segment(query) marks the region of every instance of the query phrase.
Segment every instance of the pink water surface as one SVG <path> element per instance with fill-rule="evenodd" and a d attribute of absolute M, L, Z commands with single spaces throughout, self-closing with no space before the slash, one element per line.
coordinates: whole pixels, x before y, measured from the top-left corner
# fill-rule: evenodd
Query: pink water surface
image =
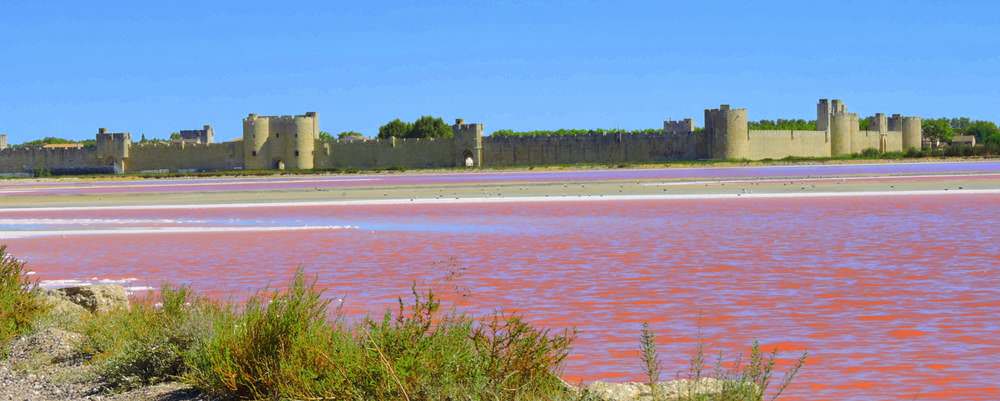
<path fill-rule="evenodd" d="M 253 233 L 201 233 L 121 235 L 71 235 L 7 240 L 11 252 L 27 260 L 39 279 L 137 278 L 136 285 L 185 282 L 216 297 L 238 299 L 265 285 L 281 285 L 299 265 L 318 277 L 329 298 L 343 298 L 345 310 L 353 316 L 384 311 L 415 282 L 422 288 L 436 288 L 453 306 L 477 315 L 499 309 L 524 313 L 531 321 L 552 328 L 576 327 L 580 333 L 564 375 L 571 380 L 641 380 L 637 348 L 640 324 L 648 320 L 657 333 L 669 377 L 681 370 L 701 337 L 711 353 L 722 351 L 733 357 L 758 338 L 767 349 L 778 347 L 784 364 L 806 349 L 811 353 L 804 372 L 790 390 L 790 400 L 996 400 L 1000 398 L 1000 229 L 997 223 L 999 195 L 949 195 L 840 198 L 626 201 L 380 206 L 269 207 L 244 209 L 0 212 L 0 219 L 89 219 L 156 219 L 185 221 L 182 225 L 252 226 L 350 225 L 356 229 Z"/>

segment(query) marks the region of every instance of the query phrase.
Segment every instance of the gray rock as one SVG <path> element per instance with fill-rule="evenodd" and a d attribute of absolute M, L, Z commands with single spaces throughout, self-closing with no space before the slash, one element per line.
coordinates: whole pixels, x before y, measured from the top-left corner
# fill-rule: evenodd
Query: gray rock
<path fill-rule="evenodd" d="M 33 364 L 40 364 L 59 363 L 73 359 L 78 356 L 77 346 L 83 339 L 83 335 L 55 328 L 49 328 L 21 337 L 11 343 L 9 359 L 12 364 L 28 363 Z M 34 379 L 34 375 L 29 375 L 29 379 Z"/>
<path fill-rule="evenodd" d="M 58 297 L 80 306 L 91 312 L 102 313 L 121 308 L 126 309 L 129 307 L 129 302 L 126 289 L 119 285 L 86 285 L 88 286 L 69 287 L 57 289 L 49 291 L 50 294 Z"/>
<path fill-rule="evenodd" d="M 592 395 L 606 401 L 653 401 L 649 384 L 631 382 L 623 383 L 612 383 L 595 381 L 584 387 Z M 721 391 L 724 381 L 712 378 L 703 378 L 697 381 L 685 379 L 659 382 L 658 387 L 660 388 L 659 399 L 674 399 L 681 395 L 693 394 L 704 395 L 717 394 Z"/>
<path fill-rule="evenodd" d="M 87 314 L 90 312 L 83 307 L 70 301 L 54 291 L 44 291 L 40 293 L 41 297 L 51 308 L 49 312 L 53 315 L 71 317 L 75 318 L 83 314 Z"/>

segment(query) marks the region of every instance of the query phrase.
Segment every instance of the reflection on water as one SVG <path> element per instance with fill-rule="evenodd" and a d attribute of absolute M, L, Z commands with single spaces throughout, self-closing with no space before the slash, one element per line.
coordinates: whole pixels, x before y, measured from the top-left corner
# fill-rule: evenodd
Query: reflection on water
<path fill-rule="evenodd" d="M 807 348 L 812 355 L 791 400 L 1000 399 L 995 360 L 1000 350 L 1000 233 L 995 216 L 1000 195 L 956 196 L 769 199 L 363 206 L 341 206 L 192 210 L 70 211 L 0 215 L 6 225 L 17 219 L 92 219 L 78 228 L 99 220 L 142 221 L 139 225 L 237 226 L 298 227 L 319 225 L 358 227 L 350 230 L 282 230 L 266 232 L 196 232 L 107 236 L 89 235 L 8 240 L 12 253 L 29 261 L 39 280 L 138 279 L 129 286 L 155 286 L 164 281 L 188 283 L 221 299 L 241 298 L 266 285 L 282 284 L 299 265 L 318 275 L 330 298 L 344 298 L 344 310 L 353 316 L 380 312 L 408 293 L 411 282 L 438 290 L 449 303 L 470 313 L 485 314 L 499 308 L 518 311 L 546 327 L 577 327 L 581 332 L 565 375 L 571 380 L 641 380 L 637 343 L 640 323 L 647 320 L 658 333 L 669 376 L 684 368 L 687 357 L 701 337 L 712 351 L 745 352 L 752 338 L 760 338 L 765 347 L 780 347 L 785 362 Z"/>

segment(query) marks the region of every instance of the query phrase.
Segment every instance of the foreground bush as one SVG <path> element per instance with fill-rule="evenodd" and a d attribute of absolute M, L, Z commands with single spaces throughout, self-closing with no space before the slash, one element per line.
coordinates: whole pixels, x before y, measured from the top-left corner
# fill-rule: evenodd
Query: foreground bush
<path fill-rule="evenodd" d="M 23 263 L 7 253 L 5 246 L 0 246 L 0 357 L 6 353 L 8 343 L 15 337 L 25 333 L 31 329 L 35 321 L 47 311 L 48 307 L 41 298 L 36 284 L 27 279 Z"/>
<path fill-rule="evenodd" d="M 328 303 L 300 271 L 286 291 L 252 297 L 243 312 L 217 321 L 211 336 L 198 344 L 189 354 L 186 381 L 212 395 L 242 399 L 282 399 L 425 400 L 467 399 L 510 400 L 549 399 L 564 396 L 565 389 L 557 375 L 573 338 L 567 333 L 556 335 L 529 326 L 516 317 L 496 316 L 478 325 L 465 315 L 444 314 L 431 293 L 421 297 L 415 290 L 413 305 L 407 305 L 401 300 L 398 312 L 385 314 L 382 319 L 366 319 L 357 326 L 349 327 L 340 319 L 328 322 Z"/>
<path fill-rule="evenodd" d="M 804 352 L 796 361 L 792 363 L 779 382 L 775 383 L 775 370 L 778 350 L 774 349 L 771 353 L 764 353 L 761 349 L 758 341 L 753 342 L 749 356 L 745 361 L 742 356 L 727 364 L 720 353 L 711 372 L 706 368 L 706 361 L 703 343 L 699 345 L 690 362 L 687 380 L 693 384 L 671 397 L 660 396 L 663 390 L 651 385 L 651 397 L 655 400 L 684 401 L 753 401 L 776 400 L 784 393 L 804 365 L 808 354 Z M 643 368 L 647 376 L 647 383 L 655 383 L 659 381 L 659 362 L 656 353 L 655 335 L 648 329 L 648 325 L 644 322 L 640 342 L 640 349 L 642 354 Z M 711 382 L 703 382 L 706 378 L 715 380 Z"/>
<path fill-rule="evenodd" d="M 115 389 L 128 389 L 175 379 L 186 371 L 185 355 L 193 346 L 196 341 L 209 335 L 214 321 L 226 316 L 227 310 L 209 301 L 193 296 L 189 288 L 163 286 L 158 299 L 151 298 L 135 304 L 129 309 L 94 315 L 80 324 L 86 340 L 80 345 L 83 353 L 93 356 L 97 374 L 108 387 Z"/>

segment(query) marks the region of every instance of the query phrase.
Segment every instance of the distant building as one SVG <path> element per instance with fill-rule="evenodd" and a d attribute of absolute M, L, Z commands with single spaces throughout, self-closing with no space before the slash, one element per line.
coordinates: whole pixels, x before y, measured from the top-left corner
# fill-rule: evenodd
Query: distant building
<path fill-rule="evenodd" d="M 204 125 L 202 130 L 183 130 L 179 132 L 181 142 L 190 142 L 202 144 L 211 144 L 214 140 L 214 131 L 210 125 Z"/>
<path fill-rule="evenodd" d="M 976 137 L 973 135 L 957 135 L 952 138 L 951 145 L 957 145 L 976 146 Z"/>
<path fill-rule="evenodd" d="M 7 136 L 6 134 L 0 134 L 0 150 L 6 149 L 8 147 Z"/>

